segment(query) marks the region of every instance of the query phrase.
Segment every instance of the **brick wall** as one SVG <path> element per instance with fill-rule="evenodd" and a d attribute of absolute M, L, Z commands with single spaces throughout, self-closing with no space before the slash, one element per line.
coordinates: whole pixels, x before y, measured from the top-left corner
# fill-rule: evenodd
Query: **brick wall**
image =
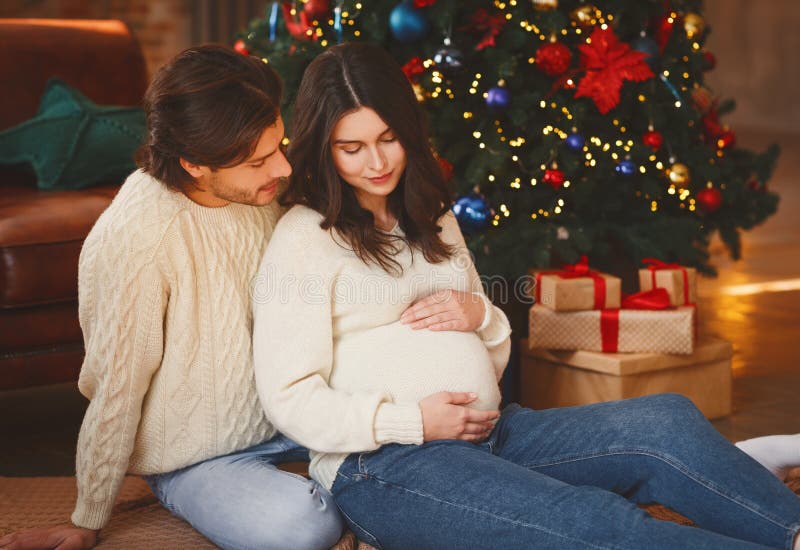
<path fill-rule="evenodd" d="M 65 18 L 107 18 L 124 20 L 130 27 L 141 44 L 150 75 L 174 55 L 192 44 L 192 0 L 42 0 L 38 1 L 24 0 L 1 0 L 0 5 L 0 17 Z"/>

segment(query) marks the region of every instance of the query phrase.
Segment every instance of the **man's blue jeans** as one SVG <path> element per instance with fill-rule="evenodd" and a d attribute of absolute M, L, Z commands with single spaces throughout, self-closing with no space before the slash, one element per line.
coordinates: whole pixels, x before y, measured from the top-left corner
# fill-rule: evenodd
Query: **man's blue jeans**
<path fill-rule="evenodd" d="M 176 471 L 144 477 L 161 503 L 175 515 L 185 520 L 217 545 L 225 549 L 284 550 L 288 548 L 327 549 L 334 545 L 340 538 L 344 525 L 338 510 L 329 492 L 313 481 L 298 475 L 278 470 L 274 465 L 284 462 L 309 460 L 308 450 L 279 433 L 270 440 L 241 451 L 208 460 Z"/>
<path fill-rule="evenodd" d="M 512 404 L 504 410 L 488 441 L 476 444 L 452 440 L 435 441 L 418 446 L 392 444 L 369 453 L 351 454 L 340 467 L 332 491 L 351 528 L 360 539 L 382 549 L 437 549 L 559 548 L 686 549 L 790 548 L 800 525 L 800 499 L 758 463 L 724 439 L 687 398 L 673 393 L 563 409 L 531 410 Z M 695 521 L 698 528 L 653 519 L 636 504 L 659 502 Z"/>

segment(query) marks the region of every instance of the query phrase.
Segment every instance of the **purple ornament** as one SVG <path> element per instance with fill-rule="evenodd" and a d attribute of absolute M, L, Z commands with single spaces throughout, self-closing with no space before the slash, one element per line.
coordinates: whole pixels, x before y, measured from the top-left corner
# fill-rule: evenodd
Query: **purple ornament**
<path fill-rule="evenodd" d="M 635 174 L 637 170 L 636 164 L 632 161 L 627 159 L 621 161 L 616 165 L 615 170 L 618 174 L 626 176 L 631 176 Z"/>
<path fill-rule="evenodd" d="M 509 106 L 511 99 L 511 93 L 505 88 L 500 86 L 496 86 L 489 89 L 487 94 L 486 101 L 487 106 L 494 109 L 504 109 Z"/>
<path fill-rule="evenodd" d="M 585 138 L 578 133 L 574 132 L 569 134 L 565 141 L 566 145 L 570 150 L 575 151 L 580 151 L 583 147 L 585 143 Z"/>

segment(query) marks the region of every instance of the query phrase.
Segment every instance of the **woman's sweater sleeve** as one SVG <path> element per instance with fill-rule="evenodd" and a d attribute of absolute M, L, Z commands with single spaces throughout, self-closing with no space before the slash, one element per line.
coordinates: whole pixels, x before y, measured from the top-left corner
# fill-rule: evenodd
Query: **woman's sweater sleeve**
<path fill-rule="evenodd" d="M 293 210 L 281 219 L 266 250 L 254 287 L 253 298 L 254 317 L 253 340 L 255 375 L 259 396 L 268 417 L 280 431 L 299 443 L 319 452 L 344 453 L 373 450 L 386 443 L 419 444 L 424 440 L 421 413 L 417 403 L 393 403 L 389 394 L 384 392 L 349 392 L 330 388 L 329 383 L 333 365 L 332 288 L 336 266 L 336 245 L 330 242 L 330 235 L 319 227 L 317 218 L 309 212 Z"/>
<path fill-rule="evenodd" d="M 502 376 L 510 357 L 511 341 L 511 327 L 506 315 L 501 309 L 493 305 L 487 296 L 456 219 L 452 211 L 448 211 L 443 217 L 442 226 L 442 237 L 444 241 L 456 247 L 456 255 L 454 261 L 457 269 L 466 271 L 467 285 L 467 291 L 471 292 L 483 301 L 485 314 L 482 323 L 476 330 L 490 354 L 498 381 Z"/>

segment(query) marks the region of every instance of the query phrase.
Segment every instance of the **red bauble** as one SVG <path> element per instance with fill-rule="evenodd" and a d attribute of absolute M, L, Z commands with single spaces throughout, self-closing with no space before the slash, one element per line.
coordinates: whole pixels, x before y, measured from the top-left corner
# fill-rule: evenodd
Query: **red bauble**
<path fill-rule="evenodd" d="M 712 213 L 717 211 L 722 205 L 722 193 L 716 188 L 705 188 L 698 192 L 696 196 L 697 202 L 702 210 L 707 213 Z"/>
<path fill-rule="evenodd" d="M 426 69 L 425 69 L 423 61 L 419 56 L 415 56 L 403 65 L 402 70 L 410 81 L 415 82 L 417 76 L 424 73 Z"/>
<path fill-rule="evenodd" d="M 566 176 L 564 172 L 555 168 L 546 169 L 542 180 L 544 182 L 551 186 L 552 188 L 557 190 L 561 188 L 566 180 Z"/>
<path fill-rule="evenodd" d="M 736 142 L 736 137 L 733 131 L 725 130 L 718 135 L 717 142 L 717 147 L 720 149 L 726 149 L 730 148 L 734 146 Z"/>
<path fill-rule="evenodd" d="M 234 50 L 243 55 L 250 55 L 250 53 L 246 46 L 245 42 L 241 39 L 237 39 L 233 46 Z"/>
<path fill-rule="evenodd" d="M 452 178 L 454 170 L 454 166 L 445 158 L 439 157 L 437 160 L 445 180 L 446 181 L 450 181 Z"/>
<path fill-rule="evenodd" d="M 436 2 L 436 0 L 414 0 L 413 3 L 414 7 L 418 9 L 434 5 Z"/>
<path fill-rule="evenodd" d="M 655 150 L 659 149 L 663 143 L 663 137 L 658 131 L 652 130 L 648 130 L 643 136 L 642 140 L 645 145 Z"/>
<path fill-rule="evenodd" d="M 558 42 L 551 42 L 541 46 L 536 53 L 536 66 L 540 68 L 547 76 L 554 77 L 562 75 L 569 69 L 572 59 L 572 54 L 569 48 L 563 44 Z"/>
<path fill-rule="evenodd" d="M 716 58 L 714 54 L 706 50 L 703 55 L 705 63 L 703 70 L 705 71 L 709 71 L 713 70 L 716 66 L 717 62 Z"/>
<path fill-rule="evenodd" d="M 330 0 L 308 0 L 305 4 L 303 11 L 307 15 L 310 20 L 317 20 L 326 17 L 330 12 Z"/>

